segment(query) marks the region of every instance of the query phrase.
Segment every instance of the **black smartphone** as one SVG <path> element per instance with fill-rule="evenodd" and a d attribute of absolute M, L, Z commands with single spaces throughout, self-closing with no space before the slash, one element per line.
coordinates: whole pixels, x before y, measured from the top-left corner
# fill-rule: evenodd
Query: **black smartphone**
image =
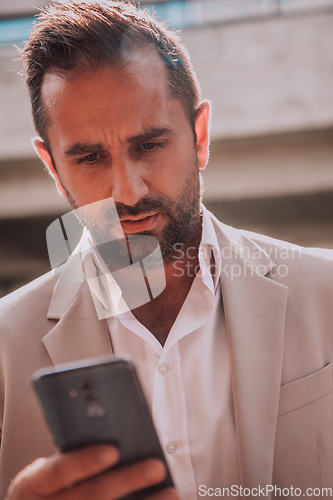
<path fill-rule="evenodd" d="M 118 447 L 120 455 L 120 460 L 116 467 L 121 467 L 142 459 L 155 457 L 160 459 L 164 462 L 167 472 L 165 480 L 161 483 L 124 497 L 127 500 L 139 500 L 164 488 L 173 486 L 171 476 L 146 402 L 133 364 L 127 360 L 114 358 L 91 364 L 85 364 L 53 370 L 40 370 L 34 374 L 33 381 L 48 423 L 57 445 L 64 452 L 77 449 L 82 447 L 104 443 L 111 443 Z"/>

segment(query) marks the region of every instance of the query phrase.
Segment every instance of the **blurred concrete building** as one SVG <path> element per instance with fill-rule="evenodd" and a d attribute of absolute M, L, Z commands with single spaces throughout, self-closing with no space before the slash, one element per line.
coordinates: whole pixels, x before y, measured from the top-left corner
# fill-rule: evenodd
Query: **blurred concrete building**
<path fill-rule="evenodd" d="M 333 0 L 187 0 L 154 3 L 154 10 L 174 27 L 182 30 L 182 40 L 189 49 L 205 97 L 213 102 L 211 160 L 204 174 L 206 204 L 223 222 L 308 246 L 333 247 Z M 14 44 L 20 46 L 31 25 L 31 18 L 37 10 L 31 7 L 31 0 L 0 1 L 0 296 L 49 269 L 44 231 L 54 219 L 68 210 L 68 206 L 55 189 L 52 181 L 33 152 L 30 140 L 33 135 L 28 98 L 20 71 L 21 67 Z M 34 0 L 33 4 L 42 6 L 46 2 Z M 142 8 L 148 2 L 141 1 Z"/>

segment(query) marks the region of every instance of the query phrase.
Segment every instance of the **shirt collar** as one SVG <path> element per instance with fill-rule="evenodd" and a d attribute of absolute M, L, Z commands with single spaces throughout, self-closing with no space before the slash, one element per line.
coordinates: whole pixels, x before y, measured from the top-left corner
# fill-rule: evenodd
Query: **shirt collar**
<path fill-rule="evenodd" d="M 217 236 L 209 213 L 205 206 L 201 203 L 202 221 L 202 236 L 199 248 L 199 261 L 202 277 L 205 284 L 215 293 L 218 286 L 222 263 L 221 262 L 221 256 Z"/>
<path fill-rule="evenodd" d="M 82 239 L 81 262 L 84 276 L 89 286 L 99 319 L 103 319 L 121 314 L 129 310 L 125 302 L 122 297 L 122 293 L 121 289 L 113 277 L 92 241 L 91 235 L 88 230 L 84 228 Z"/>

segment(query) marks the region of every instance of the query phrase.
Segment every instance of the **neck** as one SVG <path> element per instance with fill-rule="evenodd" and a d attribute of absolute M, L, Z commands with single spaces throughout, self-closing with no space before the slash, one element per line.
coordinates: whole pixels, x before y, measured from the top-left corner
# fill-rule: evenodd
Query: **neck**
<path fill-rule="evenodd" d="M 195 238 L 191 244 L 180 247 L 175 251 L 173 256 L 169 256 L 165 265 L 166 286 L 163 292 L 150 302 L 132 311 L 135 317 L 154 334 L 158 341 L 163 345 L 178 315 L 189 292 L 196 274 L 199 269 L 198 251 L 201 238 L 201 224 Z"/>
<path fill-rule="evenodd" d="M 170 288 L 173 289 L 176 287 L 187 287 L 187 283 L 192 283 L 199 269 L 199 261 L 198 256 L 199 246 L 201 239 L 202 230 L 200 225 L 199 229 L 195 237 L 190 244 L 184 245 L 176 245 L 173 254 L 167 258 L 167 262 L 164 262 L 166 279 L 166 289 Z"/>

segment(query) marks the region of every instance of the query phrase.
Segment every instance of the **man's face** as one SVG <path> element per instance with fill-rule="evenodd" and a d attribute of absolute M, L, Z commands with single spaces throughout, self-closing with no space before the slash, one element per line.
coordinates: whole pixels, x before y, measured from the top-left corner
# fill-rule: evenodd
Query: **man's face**
<path fill-rule="evenodd" d="M 148 234 L 158 238 L 164 258 L 170 254 L 175 243 L 190 244 L 200 233 L 199 214 L 200 190 L 198 157 L 192 129 L 181 103 L 171 98 L 167 90 L 165 69 L 157 54 L 151 51 L 148 56 L 143 56 L 123 70 L 117 70 L 109 65 L 69 77 L 63 77 L 53 73 L 46 74 L 42 89 L 43 102 L 51 122 L 47 132 L 57 176 L 71 205 L 76 208 L 112 197 L 116 205 L 123 232 L 127 234 Z M 89 228 L 94 236 L 111 230 L 106 211 L 93 226 Z"/>

